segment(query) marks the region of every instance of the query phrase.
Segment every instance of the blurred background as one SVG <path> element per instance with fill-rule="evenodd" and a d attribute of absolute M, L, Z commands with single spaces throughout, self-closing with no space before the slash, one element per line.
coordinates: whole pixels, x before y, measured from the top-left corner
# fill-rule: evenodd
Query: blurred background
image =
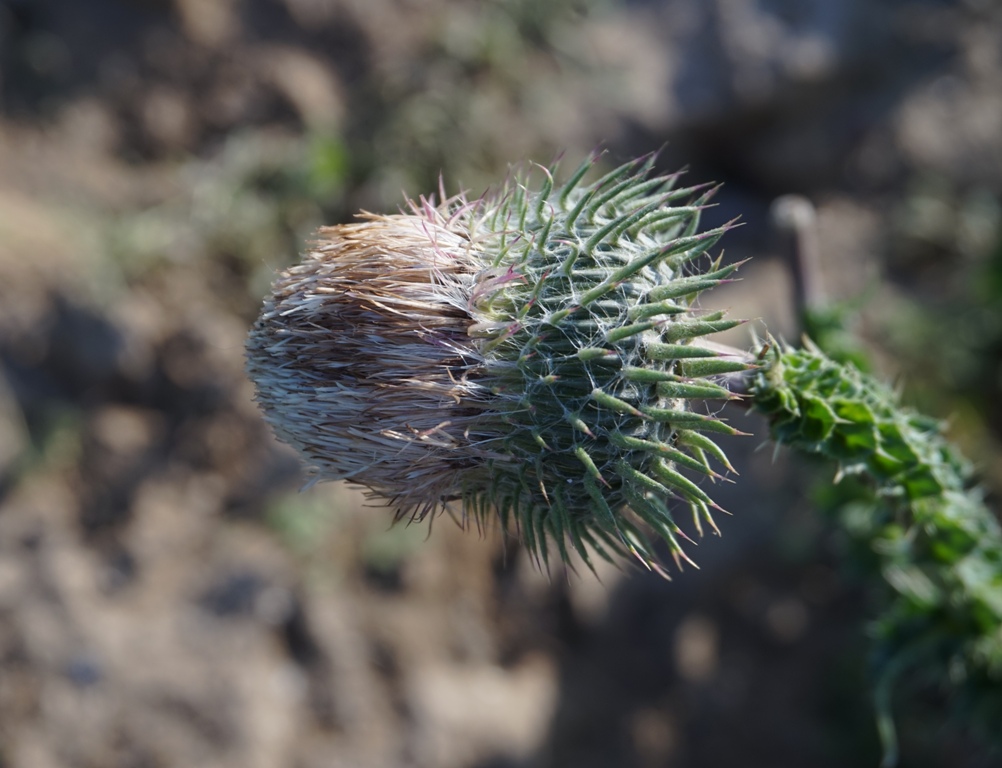
<path fill-rule="evenodd" d="M 477 194 L 525 159 L 547 163 L 563 151 L 570 165 L 602 146 L 610 164 L 661 148 L 660 169 L 688 168 L 690 182 L 725 182 L 707 225 L 741 215 L 744 225 L 725 237 L 726 261 L 754 257 L 734 283 L 705 300 L 794 340 L 799 333 L 782 246 L 770 227 L 769 206 L 778 195 L 797 192 L 815 202 L 826 290 L 877 372 L 899 382 L 909 402 L 950 422 L 950 433 L 977 464 L 993 499 L 1002 491 L 1002 10 L 992 0 L 0 0 L 0 767 L 497 768 L 875 766 L 881 757 L 871 706 L 867 624 L 875 612 L 872 588 L 844 557 L 852 547 L 825 511 L 831 475 L 765 446 L 761 420 L 735 409 L 730 422 L 754 435 L 726 445 L 742 478 L 715 495 L 733 514 L 692 553 L 699 564 L 665 581 L 642 571 L 538 574 L 513 540 L 462 533 L 446 518 L 433 526 L 389 527 L 390 514 L 336 483 L 297 493 L 303 480 L 293 454 L 275 442 L 258 414 L 242 370 L 243 339 L 275 271 L 291 263 L 315 226 L 349 220 L 355 210 L 390 211 L 439 184 Z M 943 702 L 930 695 L 895 701 L 905 767 L 992 766 L 1000 759 L 944 718 Z"/>

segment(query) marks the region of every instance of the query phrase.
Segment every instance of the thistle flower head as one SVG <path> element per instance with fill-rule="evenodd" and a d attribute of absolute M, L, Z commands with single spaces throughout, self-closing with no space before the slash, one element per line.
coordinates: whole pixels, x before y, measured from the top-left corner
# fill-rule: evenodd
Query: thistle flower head
<path fill-rule="evenodd" d="M 693 340 L 738 324 L 719 313 L 703 313 L 693 305 L 697 294 L 727 278 L 737 266 L 721 267 L 706 255 L 728 226 L 698 232 L 699 214 L 713 190 L 676 187 L 678 176 L 651 176 L 652 157 L 622 166 L 591 184 L 583 182 L 593 163 L 587 162 L 562 184 L 555 182 L 556 168 L 544 169 L 537 189 L 518 176 L 482 199 L 419 200 L 397 215 L 364 214 L 359 222 L 321 229 L 302 262 L 280 274 L 247 343 L 248 369 L 265 415 L 280 438 L 299 450 L 316 479 L 348 479 L 387 499 L 401 517 L 422 518 L 454 503 L 464 521 L 497 518 L 545 562 L 550 541 L 566 561 L 571 546 L 584 557 L 632 554 L 646 565 L 658 567 L 645 529 L 666 540 L 676 561 L 683 556 L 672 511 L 680 504 L 691 509 L 699 532 L 715 505 L 697 480 L 731 467 L 709 434 L 736 432 L 722 421 L 692 410 L 691 401 L 730 396 L 712 377 L 748 367 Z"/>

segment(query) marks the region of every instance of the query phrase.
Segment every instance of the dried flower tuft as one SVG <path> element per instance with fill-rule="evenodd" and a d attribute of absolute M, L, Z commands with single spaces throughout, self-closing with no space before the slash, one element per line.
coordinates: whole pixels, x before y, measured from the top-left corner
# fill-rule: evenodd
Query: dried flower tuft
<path fill-rule="evenodd" d="M 463 520 L 481 524 L 496 517 L 545 562 L 551 540 L 566 561 L 569 545 L 584 557 L 632 554 L 647 566 L 659 568 L 646 528 L 667 542 L 677 563 L 684 557 L 670 506 L 679 501 L 691 509 L 699 533 L 715 505 L 697 480 L 719 477 L 710 460 L 730 471 L 730 464 L 708 434 L 737 432 L 718 418 L 693 411 L 692 401 L 731 397 L 712 377 L 750 367 L 694 340 L 739 324 L 720 313 L 703 313 L 693 305 L 697 294 L 727 279 L 739 265 L 722 267 L 705 255 L 730 225 L 698 233 L 699 215 L 714 191 L 705 187 L 675 188 L 679 175 L 652 176 L 653 156 L 624 165 L 591 184 L 583 182 L 594 161 L 585 162 L 563 185 L 555 183 L 556 168 L 543 169 L 540 187 L 531 190 L 525 177 L 514 177 L 495 193 L 475 201 L 420 199 L 396 216 L 364 214 L 359 222 L 321 229 L 303 261 L 279 276 L 247 343 L 248 373 L 257 386 L 258 400 L 278 436 L 300 451 L 316 479 L 348 479 L 387 499 L 401 517 L 421 519 L 455 502 Z"/>

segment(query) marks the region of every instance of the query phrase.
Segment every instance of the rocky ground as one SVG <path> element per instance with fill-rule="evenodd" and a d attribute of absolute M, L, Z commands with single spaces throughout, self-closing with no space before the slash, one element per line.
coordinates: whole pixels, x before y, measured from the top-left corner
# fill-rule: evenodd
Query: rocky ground
<path fill-rule="evenodd" d="M 865 635 L 871 592 L 842 564 L 846 543 L 816 511 L 816 471 L 762 446 L 762 424 L 738 409 L 728 416 L 753 436 L 727 447 L 742 477 L 719 494 L 732 516 L 695 553 L 700 566 L 666 582 L 646 572 L 536 572 L 513 540 L 461 531 L 444 518 L 433 527 L 395 527 L 356 490 L 331 484 L 296 493 L 303 480 L 293 455 L 274 441 L 256 410 L 242 364 L 243 338 L 274 270 L 289 263 L 314 225 L 345 220 L 358 208 L 388 210 L 445 180 L 477 191 L 523 158 L 580 157 L 601 143 L 616 160 L 662 147 L 662 165 L 727 183 L 709 223 L 741 214 L 746 225 L 726 238 L 727 260 L 755 256 L 736 283 L 708 300 L 794 336 L 788 272 L 769 227 L 768 207 L 777 195 L 796 191 L 816 201 L 827 291 L 837 300 L 862 296 L 855 326 L 885 374 L 901 377 L 914 401 L 945 417 L 996 495 L 1002 475 L 1002 16 L 992 2 L 868 2 L 401 0 L 0 0 L 0 765 L 14 768 L 192 766 L 409 766 L 433 768 L 876 765 L 880 753 L 870 708 Z M 998 760 L 943 719 L 933 694 L 927 702 L 900 702 L 905 766 L 992 766 Z"/>

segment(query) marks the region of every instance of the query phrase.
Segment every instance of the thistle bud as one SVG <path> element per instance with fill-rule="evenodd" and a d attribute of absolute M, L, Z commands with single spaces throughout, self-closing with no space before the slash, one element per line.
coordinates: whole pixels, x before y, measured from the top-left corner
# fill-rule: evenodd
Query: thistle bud
<path fill-rule="evenodd" d="M 659 568 L 647 530 L 666 541 L 675 560 L 685 557 L 672 511 L 679 503 L 691 510 L 699 533 L 716 506 L 698 481 L 731 466 L 710 435 L 737 432 L 719 419 L 694 411 L 691 402 L 731 396 L 713 377 L 749 367 L 693 340 L 738 325 L 721 314 L 701 312 L 693 303 L 698 293 L 727 279 L 738 265 L 722 267 L 706 255 L 730 225 L 699 232 L 699 215 L 714 190 L 703 187 L 677 188 L 678 175 L 652 176 L 653 157 L 626 164 L 589 185 L 583 180 L 594 163 L 586 162 L 562 184 L 555 181 L 556 168 L 543 169 L 536 188 L 524 177 L 513 177 L 497 191 L 478 200 L 421 198 L 396 215 L 363 214 L 358 222 L 320 229 L 302 262 L 280 274 L 247 341 L 248 370 L 264 413 L 278 436 L 299 451 L 314 479 L 344 479 L 366 487 L 393 506 L 398 518 L 422 519 L 451 505 L 462 522 L 498 520 L 545 563 L 551 541 L 565 562 L 572 547 L 584 558 L 632 555 L 648 566 Z"/>

